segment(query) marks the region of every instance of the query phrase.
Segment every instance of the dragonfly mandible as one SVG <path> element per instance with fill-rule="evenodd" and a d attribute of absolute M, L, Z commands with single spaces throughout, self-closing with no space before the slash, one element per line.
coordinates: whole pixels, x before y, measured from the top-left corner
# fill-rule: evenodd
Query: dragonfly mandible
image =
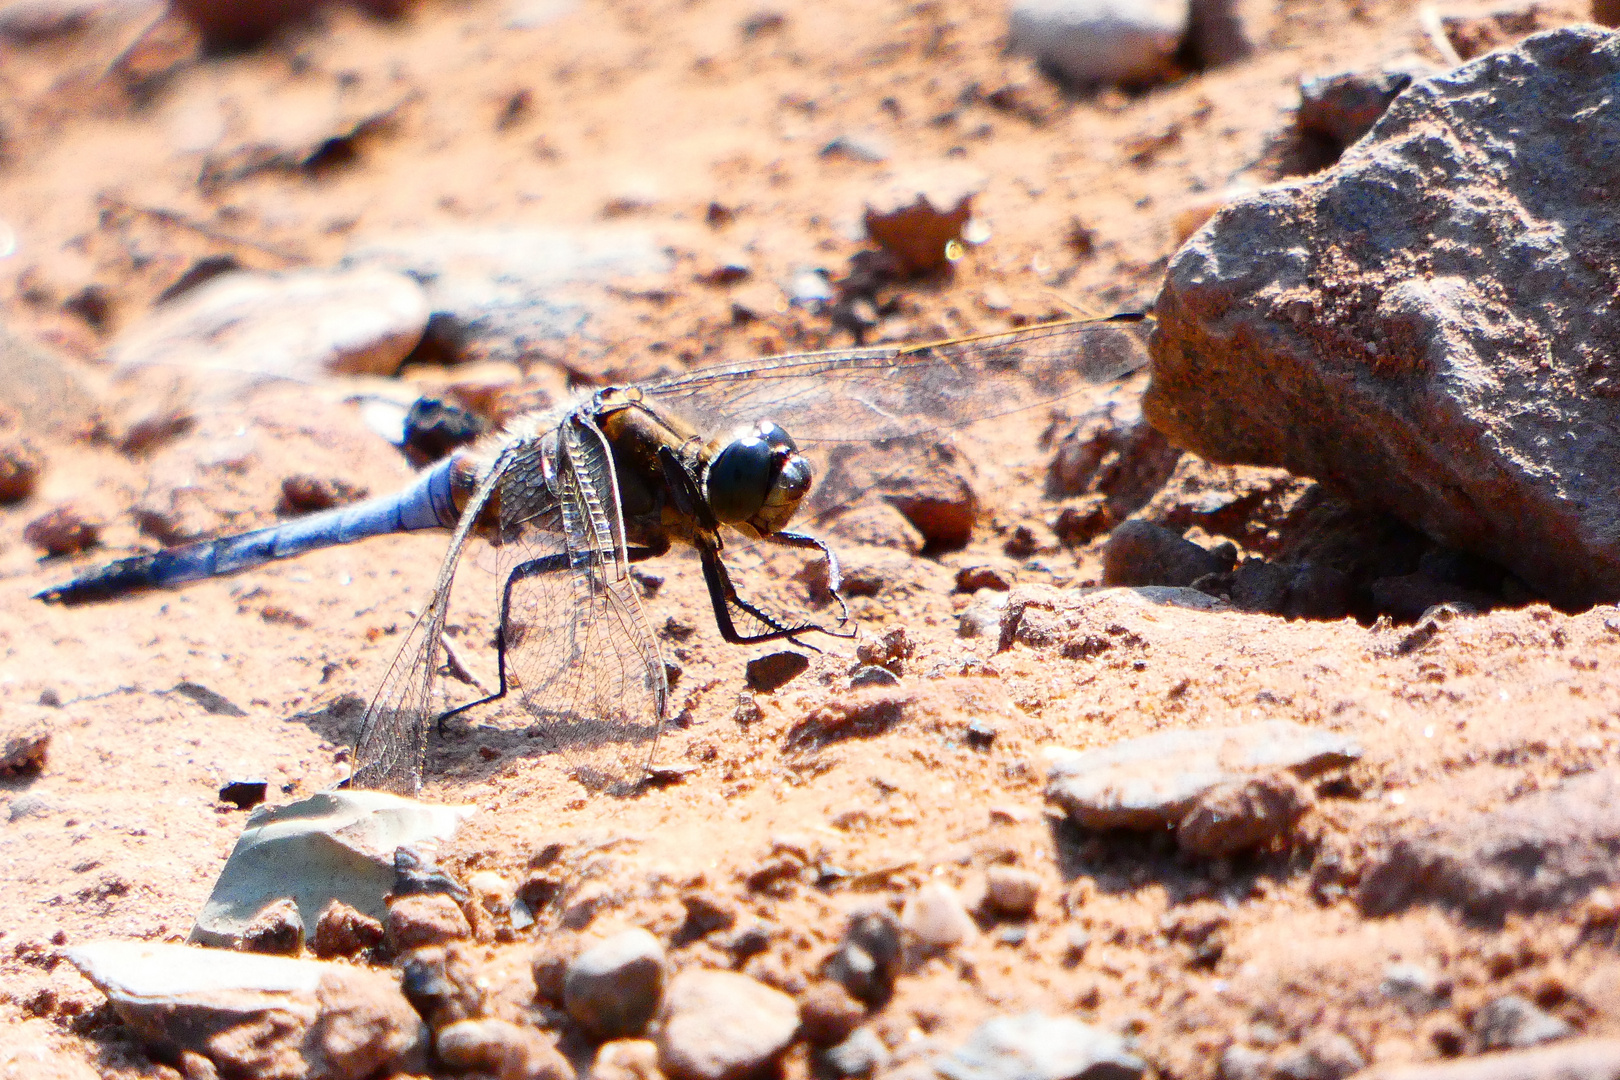
<path fill-rule="evenodd" d="M 587 787 L 625 788 L 644 777 L 665 720 L 669 696 L 665 666 L 628 568 L 683 544 L 698 553 L 718 628 L 726 642 L 746 644 L 818 633 L 849 635 L 835 553 L 820 538 L 788 528 L 830 452 L 853 443 L 885 445 L 1057 402 L 1086 384 L 1112 381 L 1145 365 L 1151 317 L 1132 313 L 923 345 L 848 349 L 742 361 L 656 381 L 591 390 L 560 407 L 519 417 L 503 431 L 430 467 L 402 492 L 241 534 L 120 559 L 36 595 L 49 602 L 80 603 L 237 572 L 316 549 L 389 533 L 448 528 L 452 536 L 433 588 L 365 714 L 355 752 L 354 786 L 411 793 L 419 788 L 434 720 L 499 701 L 526 713 L 543 748 L 563 753 Z M 434 705 L 453 583 L 463 555 L 474 535 L 493 543 L 501 553 L 499 610 L 495 639 L 500 685 L 483 697 L 445 712 Z M 827 586 L 840 614 L 832 626 L 784 617 L 751 602 L 735 587 L 722 554 L 730 534 L 811 552 L 826 563 Z"/>

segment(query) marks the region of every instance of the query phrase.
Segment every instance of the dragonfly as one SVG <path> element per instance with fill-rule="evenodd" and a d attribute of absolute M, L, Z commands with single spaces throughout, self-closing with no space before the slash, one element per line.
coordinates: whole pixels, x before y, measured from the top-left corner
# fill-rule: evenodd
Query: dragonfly
<path fill-rule="evenodd" d="M 391 533 L 449 529 L 449 544 L 431 591 L 363 717 L 354 755 L 353 786 L 412 794 L 421 786 L 430 731 L 450 717 L 485 705 L 512 709 L 544 751 L 561 752 L 587 787 L 630 791 L 647 776 L 668 711 L 669 678 L 630 566 L 682 546 L 696 551 L 720 636 L 740 646 L 818 634 L 852 636 L 836 553 L 822 539 L 790 527 L 822 470 L 853 445 L 890 449 L 918 439 L 1060 401 L 1085 385 L 1112 381 L 1145 366 L 1152 318 L 1139 312 L 921 345 L 856 348 L 747 360 L 656 380 L 590 389 L 557 408 L 521 415 L 503 430 L 425 470 L 403 491 L 248 532 L 119 559 L 35 595 L 48 603 L 77 604 L 234 573 L 321 548 Z M 477 699 L 444 711 L 435 706 L 434 689 L 445 663 L 453 581 L 473 537 L 490 542 L 500 554 L 494 643 L 499 685 Z M 829 625 L 772 610 L 740 593 L 725 561 L 727 539 L 795 549 L 820 562 L 837 613 Z"/>

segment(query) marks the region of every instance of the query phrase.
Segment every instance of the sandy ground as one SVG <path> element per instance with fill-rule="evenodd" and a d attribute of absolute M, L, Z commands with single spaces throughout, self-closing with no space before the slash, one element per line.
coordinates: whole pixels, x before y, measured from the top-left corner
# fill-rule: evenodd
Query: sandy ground
<path fill-rule="evenodd" d="M 651 565 L 667 579 L 647 608 L 680 675 L 659 760 L 691 767 L 685 779 L 629 800 L 589 796 L 551 760 L 477 727 L 433 744 L 426 796 L 481 808 L 443 855 L 451 871 L 493 870 L 519 883 L 545 865 L 561 897 L 533 931 L 481 948 L 505 1012 L 532 1015 L 529 956 L 582 896 L 598 908 L 587 937 L 638 924 L 669 941 L 693 892 L 717 894 L 769 928 L 769 946 L 741 969 L 793 993 L 809 984 L 855 907 L 897 903 L 922 882 L 945 881 L 971 898 L 990 865 L 1009 861 L 1038 873 L 1043 893 L 1023 936 L 987 920 L 975 944 L 912 972 L 872 1022 L 904 1066 L 1001 1012 L 1067 1013 L 1131 1035 L 1160 1076 L 1211 1078 L 1226 1046 L 1289 1047 L 1316 1033 L 1341 1033 L 1368 1064 L 1429 1060 L 1458 1052 L 1482 1003 L 1517 992 L 1590 1034 L 1620 1034 L 1620 959 L 1580 907 L 1483 926 L 1426 905 L 1370 920 L 1353 903 L 1355 873 L 1394 836 L 1471 815 L 1616 760 L 1620 618 L 1611 607 L 1567 615 L 1538 605 L 1455 620 L 1415 647 L 1403 627 L 1158 608 L 1105 596 L 1073 618 L 1115 643 L 1099 651 L 958 637 L 957 569 L 992 564 L 1022 584 L 1085 586 L 1100 577 L 1099 542 L 1070 553 L 1051 540 L 1061 502 L 1043 496 L 1045 415 L 964 440 L 985 509 L 969 547 L 931 560 L 857 546 L 847 560 L 880 566 L 881 588 L 853 604 L 866 642 L 903 627 L 914 648 L 899 690 L 848 690 L 855 642 L 835 642 L 775 694 L 747 694 L 743 665 L 761 653 L 721 642 L 691 559 Z M 1275 179 L 1302 78 L 1431 48 L 1407 3 L 1281 3 L 1262 26 L 1256 57 L 1143 93 L 1067 97 L 1001 47 L 1002 6 L 974 0 L 879 5 L 836 2 L 771 18 L 753 2 L 568 4 L 429 3 L 394 24 L 340 11 L 259 51 L 204 59 L 160 35 L 102 77 L 152 15 L 145 7 L 92 17 L 80 33 L 0 47 L 0 214 L 18 245 L 0 264 L 0 316 L 14 334 L 46 344 L 119 415 L 100 355 L 196 259 L 226 251 L 256 269 L 329 264 L 366 238 L 442 225 L 642 230 L 673 255 L 672 273 L 607 293 L 587 337 L 536 363 L 535 379 L 559 383 L 552 359 L 595 377 L 636 377 L 719 360 L 851 343 L 828 319 L 779 304 L 778 283 L 806 264 L 840 273 L 859 249 L 862 197 L 913 166 L 959 165 L 983 178 L 974 211 L 990 232 L 950 273 L 901 288 L 872 339 L 916 340 L 1006 329 L 1077 306 L 1099 312 L 1149 303 L 1174 242 L 1177 215 L 1229 186 Z M 15 1075 L 178 1075 L 150 1061 L 56 949 L 96 938 L 183 940 L 245 818 L 215 794 L 226 779 L 263 776 L 276 800 L 311 794 L 345 774 L 354 726 L 432 577 L 443 538 L 399 537 L 114 604 L 62 610 L 28 599 L 81 561 L 39 559 L 23 527 L 63 501 L 106 524 L 94 560 L 152 546 L 129 511 L 152 486 L 162 450 L 133 455 L 40 426 L 27 432 L 50 461 L 37 495 L 0 511 L 0 721 L 53 729 L 45 770 L 0 782 L 0 1058 Z M 1354 735 L 1365 758 L 1322 789 L 1294 845 L 1258 858 L 1183 858 L 1161 840 L 1085 836 L 1044 805 L 1042 746 L 1095 747 L 1148 732 L 1282 718 Z M 270 522 L 281 478 L 305 472 L 382 492 L 404 482 L 410 468 L 334 394 L 271 390 L 234 413 L 247 448 L 204 474 L 198 514 L 210 528 Z M 317 169 L 267 169 L 215 186 L 199 183 L 200 141 L 324 139 L 380 114 L 338 161 Z M 1436 1012 L 1412 1012 L 1378 991 L 1390 963 L 1425 965 L 1452 987 Z M 882 692 L 902 703 L 900 722 L 858 738 L 819 738 L 817 724 Z M 758 889 L 749 877 L 784 850 L 848 874 Z M 865 133 L 890 147 L 889 161 L 869 163 L 819 153 L 834 136 Z M 702 941 L 673 952 L 676 965 L 731 962 Z M 1044 539 L 1032 560 L 1003 551 L 1019 525 Z M 212 712 L 174 687 L 202 684 L 236 707 Z M 739 284 L 704 284 L 705 272 L 735 261 L 752 270 Z M 455 636 L 486 641 L 489 615 L 473 606 Z M 999 729 L 989 750 L 962 735 L 979 714 Z M 783 1066 L 794 1077 L 813 1067 L 801 1044 Z"/>

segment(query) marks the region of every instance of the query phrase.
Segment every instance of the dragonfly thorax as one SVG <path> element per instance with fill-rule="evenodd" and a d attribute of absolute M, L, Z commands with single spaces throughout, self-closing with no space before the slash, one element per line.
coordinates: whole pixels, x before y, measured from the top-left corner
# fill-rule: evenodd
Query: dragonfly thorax
<path fill-rule="evenodd" d="M 812 483 L 811 463 L 799 453 L 794 442 L 781 427 L 770 421 L 761 421 L 738 430 L 711 460 L 703 476 L 704 497 L 717 520 L 745 531 L 769 536 L 787 525 Z"/>

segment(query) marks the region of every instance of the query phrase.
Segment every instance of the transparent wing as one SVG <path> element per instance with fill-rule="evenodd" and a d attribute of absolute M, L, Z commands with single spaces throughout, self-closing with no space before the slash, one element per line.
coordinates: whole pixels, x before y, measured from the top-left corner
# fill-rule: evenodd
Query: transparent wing
<path fill-rule="evenodd" d="M 554 443 L 514 461 L 501 488 L 504 663 L 510 700 L 532 723 L 527 733 L 546 750 L 562 754 L 586 787 L 613 789 L 639 782 L 653 754 L 666 710 L 667 684 L 662 661 L 629 573 L 623 523 L 611 456 L 600 430 L 577 413 L 561 424 Z"/>
<path fill-rule="evenodd" d="M 428 601 L 392 663 L 365 716 L 356 746 L 352 786 L 411 795 L 419 789 L 425 760 L 428 728 L 440 711 L 433 701 L 433 685 L 438 666 L 454 577 L 472 529 L 500 480 L 507 457 L 503 454 L 477 488 L 457 523 Z"/>
<path fill-rule="evenodd" d="M 779 357 L 711 368 L 643 387 L 649 398 L 703 423 L 714 433 L 763 418 L 777 421 L 799 444 L 897 439 L 968 424 L 1057 401 L 1084 386 L 1121 377 L 1147 364 L 1146 344 L 1153 320 L 1139 314 L 1103 319 L 1057 323 L 1007 333 L 911 347 L 855 349 Z"/>

